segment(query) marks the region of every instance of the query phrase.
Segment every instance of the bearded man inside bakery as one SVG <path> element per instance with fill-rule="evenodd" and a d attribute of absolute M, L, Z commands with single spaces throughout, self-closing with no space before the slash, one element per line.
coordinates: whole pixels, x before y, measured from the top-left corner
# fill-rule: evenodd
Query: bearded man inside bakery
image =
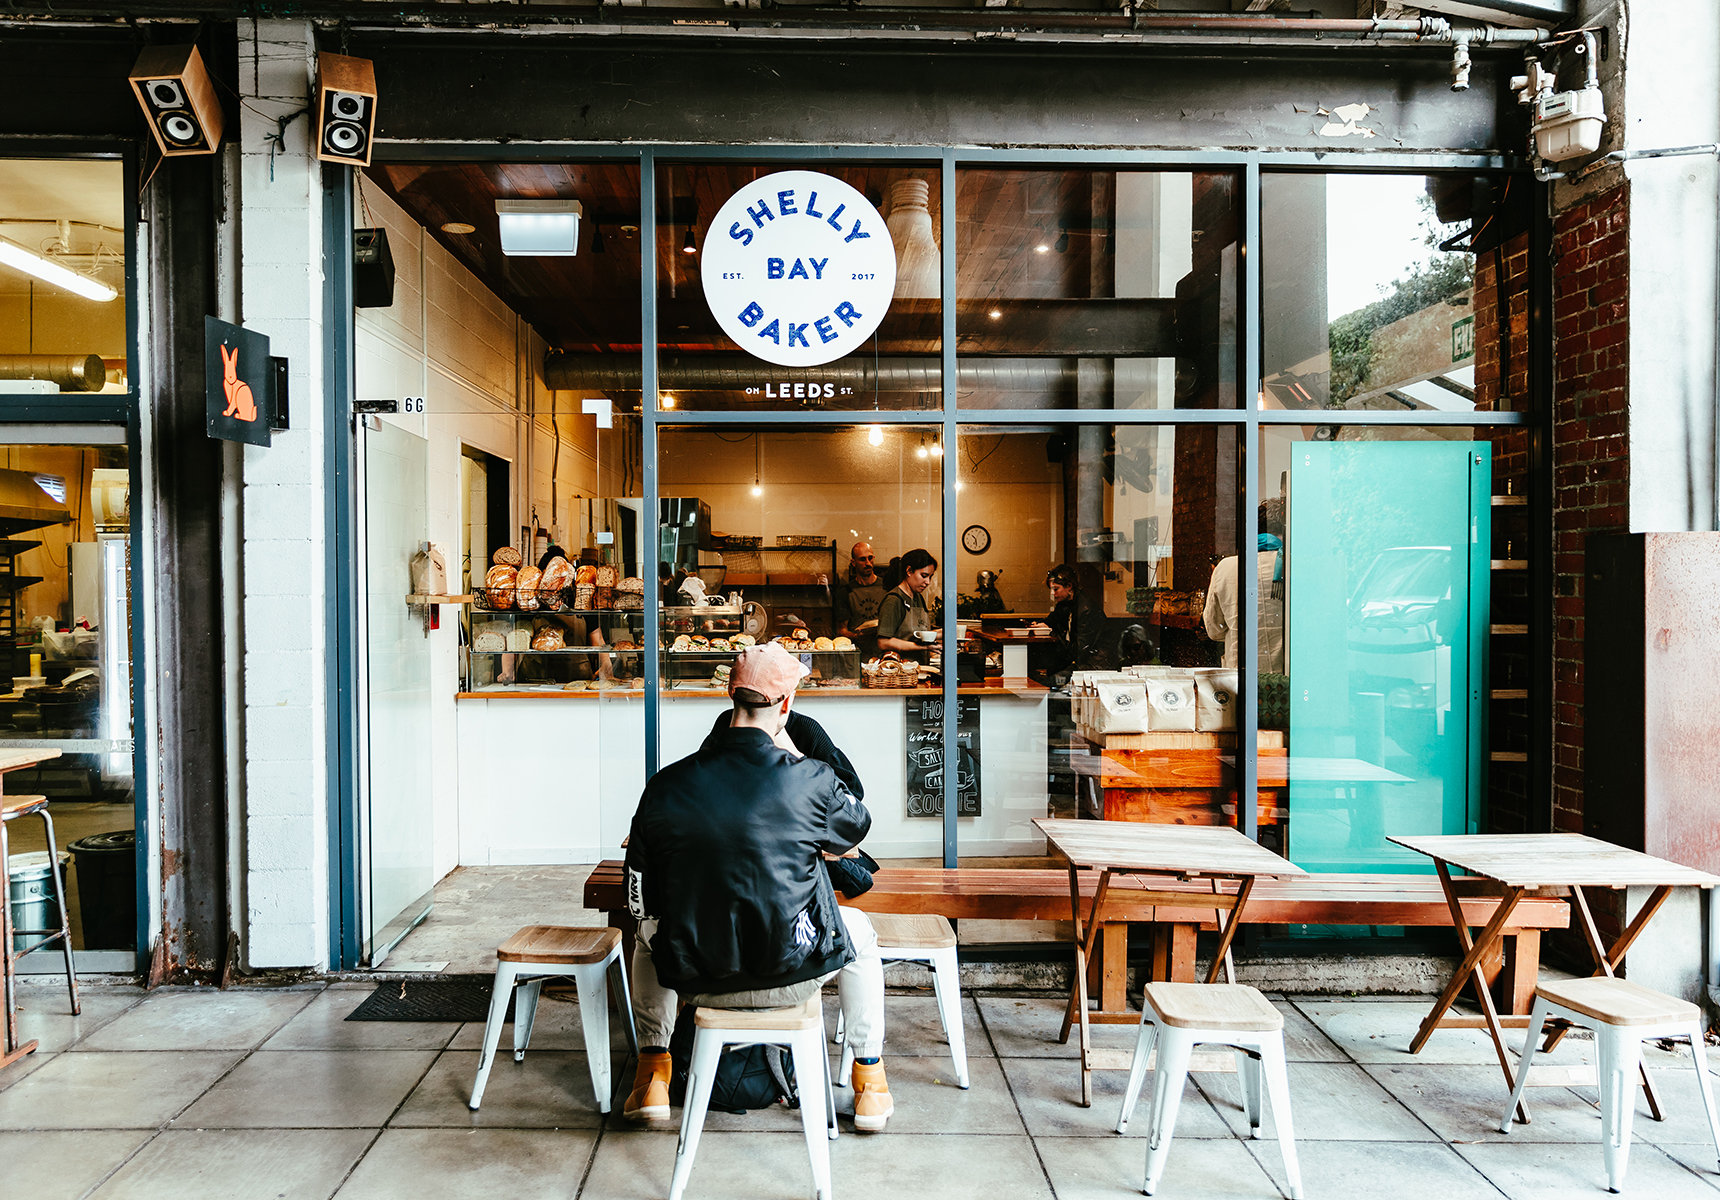
<path fill-rule="evenodd" d="M 670 1117 L 671 1041 L 679 1002 L 720 1010 L 802 1006 L 834 978 L 854 1059 L 854 1124 L 862 1131 L 882 1131 L 894 1110 L 880 1057 L 884 1038 L 883 977 L 875 933 L 864 912 L 837 905 L 825 858 L 853 854 L 871 826 L 871 815 L 831 765 L 782 745 L 798 685 L 808 669 L 775 643 L 742 649 L 732 667 L 728 690 L 734 704 L 727 728 L 717 729 L 699 750 L 650 778 L 631 826 L 625 865 L 629 908 L 639 925 L 632 970 L 634 1013 L 640 1045 L 636 1082 L 623 1113 L 636 1121 Z"/>

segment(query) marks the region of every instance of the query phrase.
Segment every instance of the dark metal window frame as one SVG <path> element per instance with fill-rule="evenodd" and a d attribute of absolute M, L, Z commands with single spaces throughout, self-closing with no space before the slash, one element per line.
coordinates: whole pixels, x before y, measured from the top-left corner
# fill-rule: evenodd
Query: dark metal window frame
<path fill-rule="evenodd" d="M 1249 462 L 1263 427 L 1279 425 L 1529 427 L 1531 444 L 1531 523 L 1535 559 L 1550 558 L 1550 474 L 1545 467 L 1550 420 L 1550 355 L 1531 354 L 1531 409 L 1527 412 L 1388 412 L 1333 410 L 1285 411 L 1254 408 L 1261 381 L 1260 209 L 1262 172 L 1398 174 L 1527 172 L 1499 155 L 1458 153 L 995 149 L 936 146 L 635 145 L 416 143 L 379 141 L 375 156 L 382 162 L 630 161 L 640 172 L 642 370 L 641 445 L 646 544 L 655 545 L 658 535 L 658 440 L 662 428 L 737 425 L 805 428 L 868 424 L 940 425 L 943 445 L 955 446 L 962 425 L 1230 425 L 1238 431 L 1240 489 L 1236 497 L 1239 547 L 1255 544 L 1259 491 Z M 1070 169 L 1234 170 L 1243 176 L 1238 395 L 1248 406 L 1234 409 L 962 409 L 957 404 L 956 305 L 942 305 L 942 407 L 927 410 L 774 412 L 660 410 L 650 399 L 657 395 L 656 187 L 658 166 L 734 162 L 794 165 L 901 162 L 939 167 L 941 188 L 942 295 L 956 296 L 955 180 L 958 169 L 1054 166 Z M 1258 598 L 1255 574 L 1242 571 L 1243 682 L 1238 719 L 1239 797 L 1255 795 L 1258 782 L 1258 644 L 1251 631 Z M 647 588 L 644 654 L 646 773 L 654 773 L 660 762 L 659 595 Z M 958 562 L 957 492 L 943 485 L 940 562 Z M 943 859 L 955 867 L 958 854 L 954 772 L 945 775 Z M 948 569 L 942 577 L 945 644 L 955 639 L 956 578 Z M 953 671 L 943 680 L 946 745 L 956 739 L 957 686 Z M 1531 300 L 1530 346 L 1550 345 L 1549 308 Z M 1547 269 L 1543 230 L 1531 239 L 1531 279 Z M 1256 804 L 1239 803 L 1240 828 L 1251 840 L 1258 837 Z M 1550 820 L 1550 791 L 1530 798 L 1533 821 Z M 1531 586 L 1551 576 L 1531 570 Z M 1550 663 L 1540 690 L 1551 688 Z M 1550 725 L 1532 736 L 1550 740 Z"/>
<path fill-rule="evenodd" d="M 128 391 L 123 394 L 98 394 L 63 403 L 0 395 L 0 427 L 14 425 L 120 426 L 126 430 L 129 494 L 136 499 L 147 496 L 142 465 L 140 341 L 140 164 L 137 139 L 93 137 L 75 138 L 0 135 L 0 160 L 31 159 L 94 159 L 121 163 L 124 210 L 126 337 Z M 140 735 L 146 688 L 144 621 L 146 573 L 138 569 L 144 549 L 142 523 L 134 517 L 129 537 L 131 562 L 130 631 L 134 801 L 136 906 L 135 951 L 138 972 L 147 971 L 152 930 L 150 922 L 150 848 L 158 833 L 149 799 L 151 789 L 146 748 L 152 739 Z"/>

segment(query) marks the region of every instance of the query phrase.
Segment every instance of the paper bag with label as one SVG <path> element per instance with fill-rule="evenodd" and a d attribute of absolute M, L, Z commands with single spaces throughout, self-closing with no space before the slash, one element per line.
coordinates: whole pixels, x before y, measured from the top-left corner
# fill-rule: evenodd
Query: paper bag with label
<path fill-rule="evenodd" d="M 1093 731 L 1102 734 L 1142 733 L 1147 731 L 1147 698 L 1145 689 L 1139 680 L 1111 678 L 1098 681 L 1095 685 L 1095 696 L 1091 710 Z"/>
<path fill-rule="evenodd" d="M 1210 668 L 1192 670 L 1196 689 L 1196 728 L 1200 731 L 1235 730 L 1236 726 L 1236 694 L 1240 676 L 1236 669 Z"/>
<path fill-rule="evenodd" d="M 1148 702 L 1147 729 L 1154 732 L 1165 731 L 1194 731 L 1196 727 L 1196 705 L 1195 684 L 1190 676 L 1185 674 L 1176 676 L 1164 675 L 1143 681 Z"/>
<path fill-rule="evenodd" d="M 447 595 L 447 588 L 445 560 L 440 549 L 432 544 L 428 550 L 421 550 L 410 560 L 410 592 L 415 595 Z"/>

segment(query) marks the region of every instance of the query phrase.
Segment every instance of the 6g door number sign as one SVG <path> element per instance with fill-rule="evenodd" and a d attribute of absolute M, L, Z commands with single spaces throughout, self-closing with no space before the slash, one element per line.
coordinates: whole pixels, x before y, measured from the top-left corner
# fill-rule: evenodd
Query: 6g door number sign
<path fill-rule="evenodd" d="M 831 175 L 808 171 L 785 171 L 763 177 L 738 190 L 717 212 L 703 248 L 703 286 L 710 310 L 728 336 L 746 351 L 766 361 L 787 367 L 825 364 L 854 352 L 872 335 L 888 309 L 895 287 L 895 251 L 882 217 L 860 191 Z"/>

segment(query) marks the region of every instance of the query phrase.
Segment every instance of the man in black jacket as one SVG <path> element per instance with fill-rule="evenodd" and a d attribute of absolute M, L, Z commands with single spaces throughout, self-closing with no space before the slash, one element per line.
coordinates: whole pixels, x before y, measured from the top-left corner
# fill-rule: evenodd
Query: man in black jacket
<path fill-rule="evenodd" d="M 702 749 L 659 772 L 648 782 L 629 834 L 626 869 L 629 908 L 640 923 L 633 963 L 633 1000 L 641 1050 L 635 1087 L 623 1108 L 626 1116 L 647 1120 L 668 1118 L 669 1045 L 678 1000 L 702 1007 L 753 1009 L 800 1005 L 836 977 L 849 1040 L 855 1052 L 855 1125 L 862 1130 L 881 1131 L 894 1108 L 879 1058 L 883 1040 L 883 977 L 874 934 L 864 912 L 838 907 L 822 855 L 845 855 L 859 845 L 870 827 L 871 816 L 830 765 L 782 746 L 797 683 L 808 672 L 798 659 L 773 644 L 744 650 L 731 670 L 730 693 L 735 702 L 728 729 L 715 732 Z"/>

